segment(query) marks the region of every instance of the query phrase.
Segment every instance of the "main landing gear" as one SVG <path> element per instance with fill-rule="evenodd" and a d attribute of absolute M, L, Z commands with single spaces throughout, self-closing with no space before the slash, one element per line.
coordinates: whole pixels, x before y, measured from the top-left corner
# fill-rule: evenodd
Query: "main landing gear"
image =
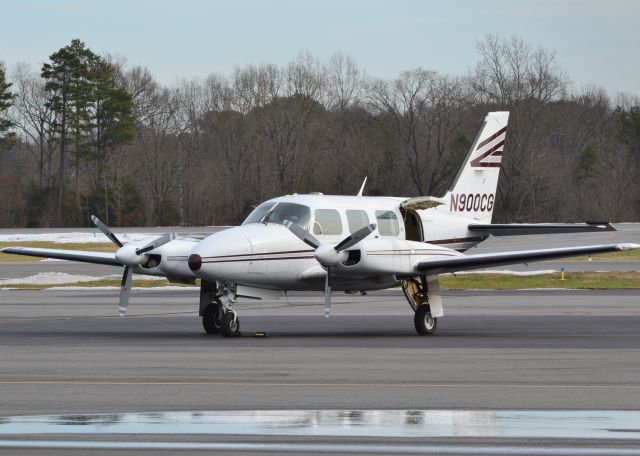
<path fill-rule="evenodd" d="M 414 311 L 414 324 L 416 331 L 419 335 L 434 335 L 437 328 L 437 318 L 433 316 L 430 300 L 429 286 L 427 284 L 427 279 L 425 275 L 418 278 L 410 278 L 402 281 L 402 289 L 407 300 Z M 434 290 L 436 295 L 439 290 Z"/>
<path fill-rule="evenodd" d="M 239 319 L 232 306 L 235 301 L 235 288 L 203 281 L 201 285 L 200 300 L 200 315 L 202 319 L 203 328 L 207 334 L 216 334 L 220 333 L 225 337 L 237 337 L 241 335 Z"/>
<path fill-rule="evenodd" d="M 433 317 L 431 313 L 431 309 L 429 304 L 424 304 L 417 307 L 414 316 L 414 325 L 416 330 L 419 335 L 434 335 L 436 331 L 437 325 L 437 318 Z"/>

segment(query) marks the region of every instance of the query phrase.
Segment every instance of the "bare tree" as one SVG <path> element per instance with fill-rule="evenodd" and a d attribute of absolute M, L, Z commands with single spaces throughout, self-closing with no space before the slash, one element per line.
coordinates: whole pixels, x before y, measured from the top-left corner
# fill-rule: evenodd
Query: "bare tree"
<path fill-rule="evenodd" d="M 352 58 L 339 53 L 335 53 L 330 57 L 329 61 L 324 70 L 327 81 L 327 108 L 331 110 L 337 110 L 344 111 L 349 108 L 361 98 L 361 92 L 363 83 L 364 75 Z"/>
<path fill-rule="evenodd" d="M 284 96 L 302 95 L 302 96 L 320 103 L 324 97 L 326 84 L 322 68 L 318 60 L 308 51 L 301 51 L 299 55 L 288 64 L 285 73 L 285 82 Z"/>
<path fill-rule="evenodd" d="M 533 51 L 529 44 L 518 38 L 503 39 L 493 35 L 487 35 L 485 39 L 477 43 L 477 49 L 480 55 L 480 60 L 470 76 L 469 81 L 472 87 L 477 93 L 481 102 L 505 106 L 528 99 L 535 99 L 546 103 L 566 94 L 566 76 L 556 66 L 554 53 L 539 47 Z"/>
<path fill-rule="evenodd" d="M 53 156 L 55 152 L 55 140 L 52 125 L 55 115 L 46 102 L 47 98 L 44 81 L 40 78 L 38 73 L 32 71 L 29 65 L 24 63 L 17 64 L 13 73 L 14 85 L 18 95 L 14 102 L 12 113 L 12 118 L 15 125 L 23 134 L 28 143 L 32 144 L 38 165 L 38 184 L 40 188 L 51 186 Z"/>

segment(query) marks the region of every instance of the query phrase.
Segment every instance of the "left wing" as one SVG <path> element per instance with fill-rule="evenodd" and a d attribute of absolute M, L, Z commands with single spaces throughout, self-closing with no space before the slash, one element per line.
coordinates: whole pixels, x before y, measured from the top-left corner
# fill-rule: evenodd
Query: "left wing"
<path fill-rule="evenodd" d="M 457 256 L 443 259 L 426 260 L 419 263 L 417 267 L 418 271 L 428 275 L 485 268 L 495 266 L 532 262 L 564 257 L 630 250 L 640 248 L 640 244 L 615 244 L 575 247 L 532 250 Z"/>
<path fill-rule="evenodd" d="M 123 266 L 123 264 L 117 260 L 114 253 L 106 253 L 87 251 L 37 248 L 9 247 L 1 250 L 1 252 L 11 254 L 40 257 L 74 261 L 97 264 L 117 266 Z"/>

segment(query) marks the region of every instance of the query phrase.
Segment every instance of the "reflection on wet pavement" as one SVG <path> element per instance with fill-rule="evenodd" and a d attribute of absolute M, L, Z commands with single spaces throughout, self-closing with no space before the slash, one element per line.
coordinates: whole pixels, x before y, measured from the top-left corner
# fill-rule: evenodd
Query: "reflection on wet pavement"
<path fill-rule="evenodd" d="M 640 439 L 640 411 L 515 411 L 413 410 L 267 410 L 259 411 L 167 412 L 84 415 L 21 416 L 0 418 L 0 435 L 42 434 L 186 434 L 251 435 L 271 436 L 278 435 L 364 437 L 456 437 L 533 438 L 618 439 L 633 440 Z"/>

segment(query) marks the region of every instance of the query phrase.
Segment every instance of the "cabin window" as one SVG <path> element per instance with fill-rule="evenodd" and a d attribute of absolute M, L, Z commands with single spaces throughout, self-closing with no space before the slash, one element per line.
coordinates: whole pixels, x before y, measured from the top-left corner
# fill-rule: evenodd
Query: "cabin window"
<path fill-rule="evenodd" d="M 375 211 L 378 226 L 378 230 L 381 236 L 397 236 L 399 233 L 399 226 L 397 217 L 394 211 Z"/>
<path fill-rule="evenodd" d="M 338 235 L 342 234 L 342 223 L 339 212 L 334 209 L 317 209 L 315 212 L 315 220 L 313 228 L 313 233 L 319 235 Z"/>
<path fill-rule="evenodd" d="M 266 213 L 274 207 L 276 203 L 274 202 L 266 202 L 261 204 L 253 210 L 245 220 L 242 224 L 259 223 Z"/>
<path fill-rule="evenodd" d="M 370 224 L 368 216 L 366 212 L 362 210 L 347 210 L 346 212 L 349 229 L 350 234 L 352 234 L 358 230 Z"/>
<path fill-rule="evenodd" d="M 285 221 L 290 221 L 307 230 L 308 230 L 310 217 L 310 211 L 309 207 L 303 205 L 292 203 L 279 203 L 267 213 L 265 218 L 265 222 L 270 223 L 284 224 Z"/>

